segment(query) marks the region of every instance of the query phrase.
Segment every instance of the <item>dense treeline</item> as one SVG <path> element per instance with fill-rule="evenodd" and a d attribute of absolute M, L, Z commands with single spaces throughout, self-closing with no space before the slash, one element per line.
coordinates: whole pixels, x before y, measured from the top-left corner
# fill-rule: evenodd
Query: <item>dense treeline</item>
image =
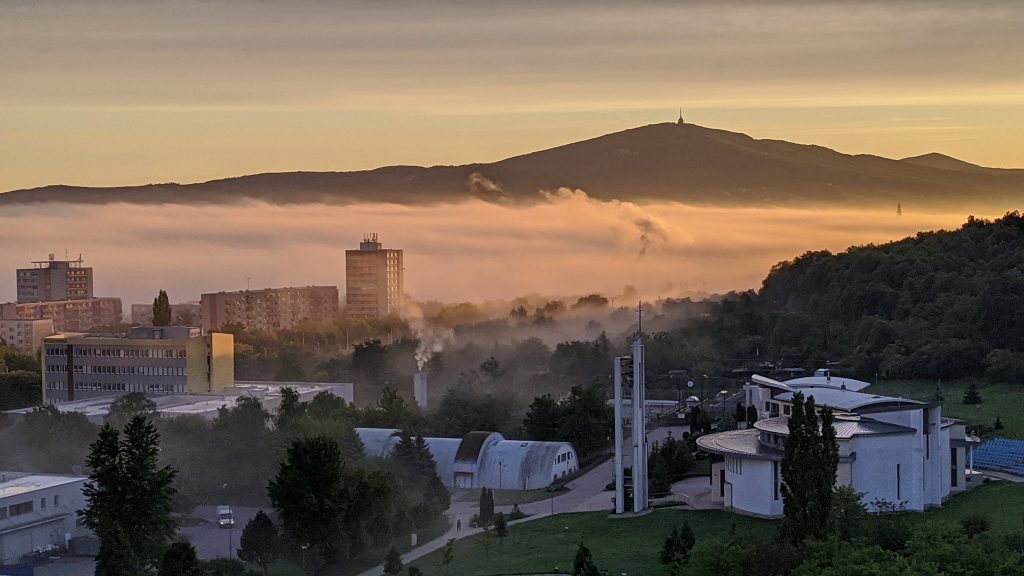
<path fill-rule="evenodd" d="M 994 221 L 971 218 L 956 231 L 923 232 L 895 243 L 854 247 L 842 253 L 811 252 L 773 267 L 760 291 L 727 295 L 708 316 L 653 336 L 648 348 L 648 368 L 658 371 L 668 358 L 683 359 L 683 363 L 719 371 L 743 361 L 766 361 L 815 369 L 827 361 L 838 361 L 843 374 L 862 377 L 913 378 L 957 378 L 984 375 L 994 381 L 1024 381 L 1024 217 L 1015 212 Z"/>
<path fill-rule="evenodd" d="M 161 462 L 180 471 L 175 478 L 176 508 L 185 512 L 197 504 L 229 501 L 238 504 L 267 505 L 266 484 L 294 441 L 319 436 L 336 443 L 343 461 L 379 469 L 388 467 L 390 462 L 366 458 L 362 444 L 353 430 L 357 427 L 397 428 L 414 436 L 441 436 L 460 437 L 471 430 L 498 430 L 512 427 L 511 406 L 494 396 L 477 392 L 467 385 L 448 390 L 437 410 L 424 413 L 388 388 L 376 404 L 361 409 L 323 391 L 308 402 L 300 402 L 296 393 L 285 387 L 278 414 L 272 415 L 255 397 L 241 397 L 233 407 L 222 407 L 212 421 L 191 415 L 153 419 L 162 438 Z M 63 413 L 51 406 L 30 411 L 21 421 L 0 417 L 0 445 L 11 447 L 0 452 L 0 469 L 63 473 L 81 473 L 90 444 L 101 428 L 78 413 Z M 611 428 L 610 408 L 605 404 L 603 394 L 598 388 L 574 388 L 566 401 L 547 399 L 553 410 L 535 417 L 557 419 L 557 427 L 549 435 L 529 426 L 510 437 L 572 441 L 583 458 L 606 447 Z M 139 393 L 124 394 L 112 406 L 106 421 L 118 428 L 138 413 L 153 418 L 157 406 Z"/>

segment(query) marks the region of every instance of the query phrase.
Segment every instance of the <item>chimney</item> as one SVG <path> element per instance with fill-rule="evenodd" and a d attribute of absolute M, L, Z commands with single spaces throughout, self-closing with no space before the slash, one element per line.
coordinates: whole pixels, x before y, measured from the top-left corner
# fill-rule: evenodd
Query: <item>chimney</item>
<path fill-rule="evenodd" d="M 414 397 L 416 405 L 421 409 L 425 410 L 427 407 L 427 375 L 423 372 L 417 372 L 414 376 Z"/>

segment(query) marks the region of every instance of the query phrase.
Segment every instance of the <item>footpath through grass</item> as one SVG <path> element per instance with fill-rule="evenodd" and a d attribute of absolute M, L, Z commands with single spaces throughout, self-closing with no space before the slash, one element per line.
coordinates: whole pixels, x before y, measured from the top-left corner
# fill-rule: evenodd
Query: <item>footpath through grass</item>
<path fill-rule="evenodd" d="M 591 549 L 596 565 L 610 574 L 645 575 L 662 573 L 663 568 L 657 561 L 664 540 L 674 525 L 680 525 L 685 519 L 689 522 L 697 538 L 726 535 L 734 524 L 738 532 L 769 530 L 774 524 L 770 521 L 740 516 L 715 510 L 705 511 L 662 509 L 638 518 L 613 519 L 605 512 L 566 514 L 510 526 L 508 536 L 502 543 L 492 536 L 478 535 L 455 542 L 453 560 L 447 573 L 451 576 L 478 576 L 571 570 L 574 556 L 581 541 Z M 445 574 L 442 558 L 442 549 L 412 563 L 426 574 Z"/>
<path fill-rule="evenodd" d="M 983 402 L 978 406 L 962 404 L 962 400 L 968 386 L 967 381 L 942 382 L 940 387 L 944 397 L 942 409 L 945 416 L 966 420 L 971 424 L 981 424 L 992 427 L 998 415 L 1005 429 L 992 434 L 1000 437 L 1024 439 L 1024 384 L 992 384 L 978 383 L 977 387 Z M 933 381 L 881 381 L 871 386 L 867 391 L 877 394 L 897 396 L 923 401 L 930 401 L 934 399 L 937 384 Z"/>

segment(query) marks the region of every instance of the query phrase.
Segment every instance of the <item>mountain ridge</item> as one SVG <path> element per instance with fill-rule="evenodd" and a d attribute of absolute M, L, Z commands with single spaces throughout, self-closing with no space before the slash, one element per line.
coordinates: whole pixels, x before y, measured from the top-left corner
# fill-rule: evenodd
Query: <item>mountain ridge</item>
<path fill-rule="evenodd" d="M 143 204 L 176 203 L 194 204 L 227 203 L 248 200 L 278 204 L 378 202 L 412 204 L 451 202 L 473 198 L 513 204 L 542 201 L 541 191 L 564 187 L 583 190 L 597 199 L 645 202 L 666 201 L 722 205 L 889 204 L 969 205 L 990 201 L 1017 201 L 1024 196 L 1024 170 L 987 168 L 935 153 L 896 160 L 868 154 L 849 155 L 821 146 L 774 139 L 755 139 L 746 134 L 690 124 L 661 123 L 628 129 L 488 163 L 422 167 L 401 165 L 346 172 L 301 171 L 252 174 L 188 184 L 166 183 L 111 187 L 56 185 L 0 193 L 0 205 L 58 202 L 97 204 L 120 202 Z"/>

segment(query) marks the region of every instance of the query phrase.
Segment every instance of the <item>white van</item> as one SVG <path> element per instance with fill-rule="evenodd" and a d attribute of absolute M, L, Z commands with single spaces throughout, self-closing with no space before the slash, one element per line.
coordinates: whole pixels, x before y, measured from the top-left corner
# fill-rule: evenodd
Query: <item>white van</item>
<path fill-rule="evenodd" d="M 235 520 L 231 508 L 228 506 L 217 506 L 218 526 L 221 528 L 233 528 L 235 524 Z"/>

